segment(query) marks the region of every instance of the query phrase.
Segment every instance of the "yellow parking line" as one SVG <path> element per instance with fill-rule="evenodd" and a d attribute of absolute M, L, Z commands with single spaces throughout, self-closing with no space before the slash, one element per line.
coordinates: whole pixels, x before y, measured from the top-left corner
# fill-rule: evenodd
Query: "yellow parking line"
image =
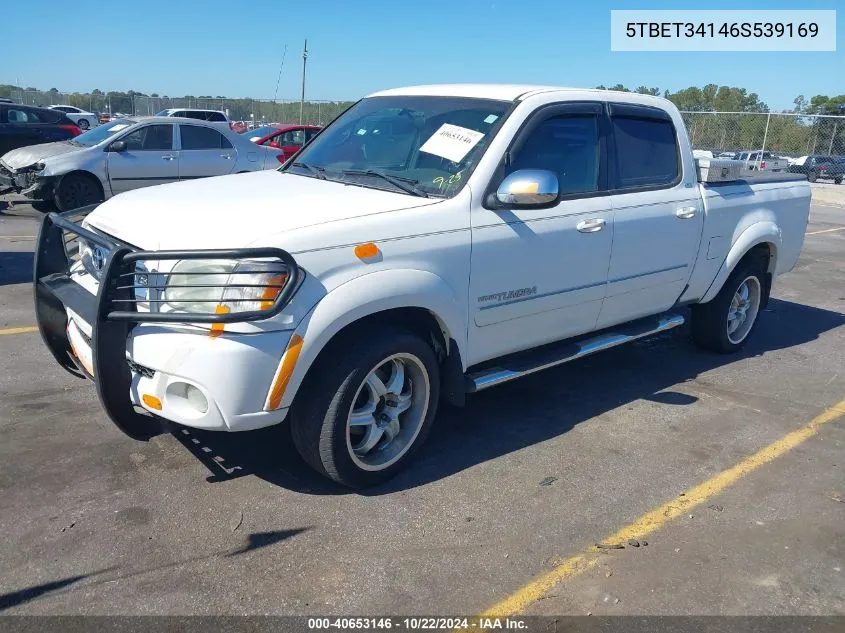
<path fill-rule="evenodd" d="M 26 334 L 27 333 L 38 332 L 38 326 L 26 326 L 24 327 L 18 327 L 14 328 L 0 329 L 0 335 Z"/>
<path fill-rule="evenodd" d="M 823 425 L 831 422 L 845 415 L 845 399 L 823 412 L 803 427 L 788 434 L 743 460 L 734 466 L 718 474 L 688 491 L 684 494 L 654 509 L 601 541 L 608 544 L 622 544 L 633 538 L 640 539 L 649 535 L 673 519 L 678 517 L 723 491 L 742 477 L 789 451 L 815 435 Z M 602 554 L 598 549 L 592 547 L 579 554 L 567 559 L 489 608 L 480 617 L 503 617 L 519 614 L 532 604 L 542 598 L 554 587 L 562 581 L 580 574 L 598 563 Z"/>
<path fill-rule="evenodd" d="M 806 233 L 806 235 L 814 235 L 826 233 L 842 231 L 845 230 L 845 227 L 839 227 L 837 228 L 826 229 L 822 230 L 816 231 Z"/>
<path fill-rule="evenodd" d="M 0 239 L 10 239 L 8 240 L 17 239 L 36 239 L 37 236 L 23 235 L 0 235 Z"/>

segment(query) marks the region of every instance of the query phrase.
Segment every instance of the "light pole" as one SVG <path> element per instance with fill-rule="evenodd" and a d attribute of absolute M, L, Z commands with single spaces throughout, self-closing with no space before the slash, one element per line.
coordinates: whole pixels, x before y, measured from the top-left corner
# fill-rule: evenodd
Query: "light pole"
<path fill-rule="evenodd" d="M 304 107 L 305 87 L 306 74 L 307 52 L 307 38 L 304 45 L 303 56 L 302 85 L 301 92 L 300 113 L 299 122 L 300 126 L 303 122 L 303 113 Z"/>

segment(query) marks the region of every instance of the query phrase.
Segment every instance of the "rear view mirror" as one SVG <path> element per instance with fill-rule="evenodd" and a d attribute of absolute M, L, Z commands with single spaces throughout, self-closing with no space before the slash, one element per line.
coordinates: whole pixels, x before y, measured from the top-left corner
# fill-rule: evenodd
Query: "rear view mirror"
<path fill-rule="evenodd" d="M 275 141 L 270 141 L 267 146 L 278 149 L 281 147 L 279 143 Z"/>
<path fill-rule="evenodd" d="M 122 152 L 126 150 L 126 142 L 119 140 L 112 143 L 109 147 L 108 151 L 113 152 Z"/>
<path fill-rule="evenodd" d="M 516 171 L 506 176 L 496 191 L 495 198 L 496 202 L 503 206 L 527 208 L 549 206 L 557 200 L 559 193 L 559 185 L 557 176 L 552 171 L 532 169 L 525 169 Z"/>

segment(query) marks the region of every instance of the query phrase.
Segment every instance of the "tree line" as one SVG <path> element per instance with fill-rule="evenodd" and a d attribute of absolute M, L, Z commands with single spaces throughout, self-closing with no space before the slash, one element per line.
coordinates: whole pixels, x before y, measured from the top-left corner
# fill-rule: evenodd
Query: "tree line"
<path fill-rule="evenodd" d="M 800 95 L 794 99 L 792 109 L 774 112 L 757 94 L 742 88 L 708 84 L 701 88 L 695 86 L 674 92 L 643 86 L 632 90 L 621 84 L 609 87 L 601 85 L 596 88 L 661 96 L 673 102 L 684 114 L 689 134 L 695 147 L 720 150 L 743 150 L 761 148 L 765 138 L 765 147 L 773 151 L 791 154 L 805 154 L 822 153 L 845 154 L 845 119 L 826 119 L 810 115 L 845 116 L 845 95 L 832 96 L 817 95 L 810 98 Z M 797 116 L 781 116 L 789 113 Z M 707 116 L 708 112 L 716 116 Z M 762 116 L 770 114 L 780 116 Z"/>

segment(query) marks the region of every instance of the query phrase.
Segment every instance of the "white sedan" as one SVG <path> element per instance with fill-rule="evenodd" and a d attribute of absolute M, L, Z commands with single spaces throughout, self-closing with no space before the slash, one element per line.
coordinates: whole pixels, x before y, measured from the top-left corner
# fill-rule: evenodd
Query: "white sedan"
<path fill-rule="evenodd" d="M 53 105 L 48 107 L 51 109 L 61 111 L 83 131 L 96 126 L 99 124 L 98 116 L 94 113 L 86 111 L 76 107 L 67 105 Z"/>

